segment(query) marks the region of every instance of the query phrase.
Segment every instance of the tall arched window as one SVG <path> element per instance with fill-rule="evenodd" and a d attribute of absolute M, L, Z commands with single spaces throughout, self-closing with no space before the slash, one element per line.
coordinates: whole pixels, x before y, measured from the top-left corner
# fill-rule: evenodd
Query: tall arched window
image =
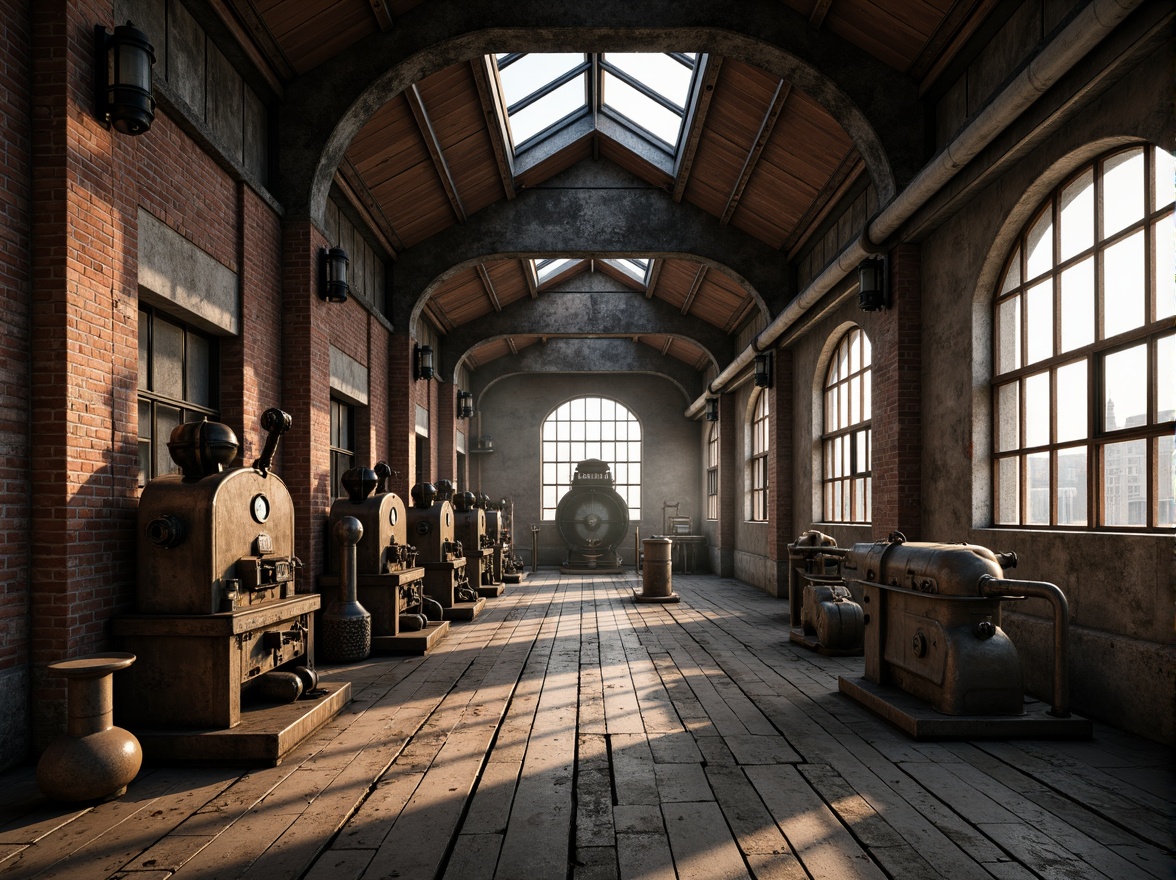
<path fill-rule="evenodd" d="M 769 394 L 765 391 L 760 391 L 755 400 L 750 427 L 751 433 L 750 454 L 748 462 L 748 520 L 753 521 L 768 521 L 769 475 Z"/>
<path fill-rule="evenodd" d="M 583 460 L 597 458 L 610 464 L 617 493 L 626 500 L 631 522 L 640 520 L 641 449 L 641 427 L 635 416 L 623 405 L 611 399 L 598 397 L 582 397 L 565 402 L 548 415 L 542 426 L 542 519 L 554 520 L 558 502 L 570 488 L 576 465 Z"/>
<path fill-rule="evenodd" d="M 993 449 L 994 519 L 996 524 L 1021 526 L 1165 528 L 1173 526 L 1173 432 L 1176 414 L 1176 356 L 1173 218 L 1173 158 L 1165 151 L 1149 145 L 1110 152 L 1078 170 L 1052 194 L 1021 232 L 1005 268 L 994 305 Z"/>
<path fill-rule="evenodd" d="M 838 344 L 826 374 L 824 393 L 824 431 L 822 436 L 823 468 L 823 519 L 829 522 L 870 523 L 872 438 L 871 427 L 871 347 L 868 337 L 860 328 L 853 328 L 844 335 Z"/>
<path fill-rule="evenodd" d="M 708 438 L 706 482 L 707 501 L 706 514 L 708 520 L 717 520 L 719 516 L 719 422 L 711 422 Z"/>

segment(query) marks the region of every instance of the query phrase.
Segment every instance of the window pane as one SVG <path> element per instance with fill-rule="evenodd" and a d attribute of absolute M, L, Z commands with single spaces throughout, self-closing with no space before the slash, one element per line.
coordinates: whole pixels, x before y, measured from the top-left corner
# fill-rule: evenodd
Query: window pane
<path fill-rule="evenodd" d="M 1176 336 L 1170 334 L 1158 339 L 1156 345 L 1156 367 L 1157 373 L 1156 400 L 1157 422 L 1171 421 L 1176 415 Z"/>
<path fill-rule="evenodd" d="M 1081 439 L 1087 437 L 1087 361 L 1080 361 L 1058 368 L 1056 382 L 1057 390 L 1057 443 Z"/>
<path fill-rule="evenodd" d="M 554 81 L 583 62 L 585 58 L 584 53 L 527 53 L 504 68 L 500 69 L 500 78 L 506 103 L 508 107 L 542 87 Z"/>
<path fill-rule="evenodd" d="M 187 387 L 186 401 L 197 405 L 211 408 L 213 404 L 212 399 L 211 374 L 212 365 L 210 341 L 206 337 L 190 332 L 187 335 L 187 368 L 186 373 Z"/>
<path fill-rule="evenodd" d="M 1123 152 L 1109 158 L 1104 164 L 1103 207 L 1103 236 L 1107 237 L 1142 218 L 1144 213 L 1144 151 L 1140 148 Z"/>
<path fill-rule="evenodd" d="M 182 381 L 183 329 L 169 322 L 156 318 L 153 323 L 154 334 L 153 338 L 152 379 L 152 390 L 156 393 L 178 400 L 182 399 L 183 389 Z"/>
<path fill-rule="evenodd" d="M 1015 295 L 1000 304 L 998 313 L 999 339 L 997 355 L 997 373 L 1006 373 L 1021 366 L 1021 330 L 1020 297 Z"/>
<path fill-rule="evenodd" d="M 850 403 L 849 416 L 849 425 L 855 424 L 861 420 L 860 409 L 861 380 L 859 376 L 855 376 L 850 379 L 849 386 L 849 399 Z"/>
<path fill-rule="evenodd" d="M 1063 261 L 1092 246 L 1094 238 L 1094 200 L 1093 169 L 1089 168 L 1061 192 L 1059 201 L 1060 213 L 1060 251 L 1059 259 Z"/>
<path fill-rule="evenodd" d="M 1087 458 L 1085 446 L 1060 450 L 1058 456 L 1057 525 L 1081 526 L 1087 524 Z"/>
<path fill-rule="evenodd" d="M 1158 438 L 1157 485 L 1157 515 L 1156 526 L 1161 527 L 1171 527 L 1176 525 L 1176 504 L 1173 499 L 1176 494 L 1176 464 L 1173 460 L 1174 437 L 1170 432 Z"/>
<path fill-rule="evenodd" d="M 1103 448 L 1103 484 L 1104 490 L 1103 521 L 1106 526 L 1146 526 L 1146 440 L 1140 439 L 1125 442 L 1108 444 Z"/>
<path fill-rule="evenodd" d="M 1102 405 L 1105 420 L 1104 429 L 1109 430 L 1146 424 L 1146 411 L 1147 395 L 1146 382 L 1141 379 L 1147 375 L 1146 345 L 1141 344 L 1107 355 L 1104 360 L 1104 383 Z"/>
<path fill-rule="evenodd" d="M 1050 455 L 1047 451 L 1027 455 L 1027 471 L 1026 475 L 1028 504 L 1026 524 L 1046 525 L 1050 523 L 1049 509 L 1050 495 L 1050 476 L 1049 471 Z"/>
<path fill-rule="evenodd" d="M 1155 159 L 1154 196 L 1156 209 L 1161 209 L 1167 205 L 1172 204 L 1176 193 L 1176 162 L 1171 154 L 1167 150 L 1157 147 L 1155 151 Z"/>
<path fill-rule="evenodd" d="M 1032 279 L 1054 267 L 1053 253 L 1053 235 L 1052 212 L 1048 207 L 1039 217 L 1029 231 L 1026 242 L 1027 248 L 1027 278 Z"/>
<path fill-rule="evenodd" d="M 863 386 L 863 411 L 862 416 L 863 420 L 868 420 L 872 418 L 872 370 L 867 370 L 864 375 Z"/>
<path fill-rule="evenodd" d="M 997 411 L 996 415 L 997 433 L 997 452 L 1010 451 L 1019 448 L 1019 430 L 1020 424 L 1019 401 L 1019 382 L 1011 382 L 999 387 L 997 395 Z"/>
<path fill-rule="evenodd" d="M 1089 257 L 1063 272 L 1061 276 L 1061 351 L 1065 352 L 1092 343 L 1094 339 L 1094 259 Z"/>
<path fill-rule="evenodd" d="M 1173 217 L 1169 216 L 1160 222 L 1153 230 L 1156 257 L 1153 278 L 1155 290 L 1157 320 L 1176 315 L 1176 225 L 1173 221 Z"/>
<path fill-rule="evenodd" d="M 605 71 L 603 75 L 603 90 L 604 104 L 643 128 L 672 147 L 676 146 L 681 125 L 681 117 L 620 79 Z"/>
<path fill-rule="evenodd" d="M 606 53 L 603 57 L 609 63 L 625 72 L 645 85 L 673 102 L 681 108 L 685 106 L 693 70 L 665 53 Z"/>
<path fill-rule="evenodd" d="M 138 313 L 138 387 L 141 391 L 149 390 L 149 353 L 148 348 L 150 317 L 149 313 L 141 309 Z"/>
<path fill-rule="evenodd" d="M 1049 373 L 1041 373 L 1026 378 L 1024 383 L 1025 395 L 1025 446 L 1030 447 L 1046 445 L 1049 441 L 1050 403 Z"/>
<path fill-rule="evenodd" d="M 156 420 L 154 428 L 155 450 L 154 475 L 158 476 L 179 471 L 172 461 L 166 443 L 170 439 L 172 431 L 181 423 L 180 409 L 162 405 L 157 405 L 155 409 L 156 415 Z"/>
<path fill-rule="evenodd" d="M 1027 364 L 1032 364 L 1053 355 L 1053 285 L 1051 279 L 1037 285 L 1030 289 L 1027 299 Z"/>
<path fill-rule="evenodd" d="M 586 107 L 586 73 L 561 86 L 545 96 L 510 116 L 510 127 L 515 147 L 574 112 Z"/>
<path fill-rule="evenodd" d="M 1020 524 L 1019 505 L 1020 486 L 1019 475 L 1019 457 L 1011 457 L 998 460 L 997 466 L 997 509 L 995 513 L 997 522 L 1001 524 Z"/>
<path fill-rule="evenodd" d="M 1141 326 L 1145 321 L 1144 279 L 1145 275 L 1144 235 L 1142 230 L 1106 249 L 1104 256 L 1104 338 L 1109 338 L 1126 331 Z"/>
<path fill-rule="evenodd" d="M 1009 292 L 1021 285 L 1020 264 L 1020 248 L 1018 247 L 1014 252 L 1009 262 L 1004 280 L 1000 290 L 1001 295 Z"/>

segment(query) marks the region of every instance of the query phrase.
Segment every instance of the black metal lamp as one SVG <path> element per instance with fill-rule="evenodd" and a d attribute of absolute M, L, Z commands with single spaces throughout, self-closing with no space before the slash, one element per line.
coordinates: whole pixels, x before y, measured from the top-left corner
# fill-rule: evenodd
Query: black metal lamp
<path fill-rule="evenodd" d="M 474 413 L 472 401 L 473 397 L 472 392 L 466 391 L 458 391 L 458 418 L 469 419 Z"/>
<path fill-rule="evenodd" d="M 754 366 L 754 383 L 756 387 L 764 388 L 770 387 L 771 381 L 771 353 L 766 351 L 758 353 L 755 357 Z"/>
<path fill-rule="evenodd" d="M 154 50 L 145 33 L 128 21 L 126 25 L 118 26 L 110 34 L 102 24 L 95 27 L 96 69 L 96 97 L 95 113 L 98 119 L 124 134 L 139 135 L 148 131 L 153 121 L 156 103 L 152 94 L 151 68 L 155 61 Z"/>
<path fill-rule="evenodd" d="M 859 292 L 859 308 L 864 311 L 878 311 L 887 307 L 886 294 L 886 284 L 885 261 L 881 256 L 864 259 L 859 265 L 858 270 Z"/>
<path fill-rule="evenodd" d="M 325 289 L 321 297 L 326 301 L 341 303 L 347 301 L 350 290 L 347 278 L 347 271 L 349 264 L 349 259 L 345 250 L 339 247 L 332 247 L 324 252 L 324 262 L 326 281 Z"/>
<path fill-rule="evenodd" d="M 714 397 L 707 397 L 705 402 L 706 406 L 705 413 L 705 420 L 715 422 L 719 421 L 718 398 Z"/>
<path fill-rule="evenodd" d="M 415 374 L 417 379 L 429 380 L 434 377 L 433 356 L 433 351 L 430 345 L 418 345 L 415 350 L 416 364 Z"/>

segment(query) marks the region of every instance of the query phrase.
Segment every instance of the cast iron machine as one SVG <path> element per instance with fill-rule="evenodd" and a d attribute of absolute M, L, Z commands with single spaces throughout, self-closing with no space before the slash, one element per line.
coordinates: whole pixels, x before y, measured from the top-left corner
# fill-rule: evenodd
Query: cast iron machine
<path fill-rule="evenodd" d="M 1062 591 L 1053 583 L 1006 579 L 1003 572 L 1016 565 L 1015 553 L 996 553 L 979 545 L 906 542 L 902 535 L 894 532 L 886 542 L 855 544 L 842 559 L 842 573 L 863 592 L 865 675 L 859 679 L 839 678 L 840 690 L 917 738 L 1019 736 L 1089 737 L 1092 730 L 1089 720 L 1071 715 L 1068 697 L 1068 604 Z M 1002 602 L 1031 597 L 1045 599 L 1053 609 L 1053 676 L 1050 708 L 1025 699 L 1021 664 L 1016 648 L 1000 626 Z"/>
<path fill-rule="evenodd" d="M 495 598 L 501 595 L 505 589 L 500 578 L 495 580 L 494 563 L 494 547 L 487 528 L 488 517 L 483 496 L 467 491 L 455 495 L 453 502 L 455 509 L 455 536 L 462 547 L 467 563 L 467 576 L 478 595 L 485 598 Z"/>
<path fill-rule="evenodd" d="M 408 536 L 418 551 L 418 564 L 425 568 L 424 589 L 425 595 L 439 603 L 445 620 L 472 620 L 483 608 L 486 600 L 478 595 L 468 582 L 467 564 L 462 545 L 455 537 L 455 517 L 452 505 L 447 501 L 437 501 L 435 487 L 430 483 L 419 483 L 411 489 L 413 506 L 407 510 Z"/>
<path fill-rule="evenodd" d="M 358 602 L 371 614 L 372 650 L 398 653 L 425 654 L 448 632 L 449 623 L 440 619 L 428 621 L 424 596 L 425 569 L 419 564 L 417 548 L 408 542 L 408 515 L 404 501 L 387 487 L 392 470 L 381 460 L 374 469 L 354 468 L 344 472 L 342 482 L 349 496 L 335 500 L 331 507 L 329 525 L 328 573 L 318 580 L 320 590 L 338 590 L 340 586 L 340 562 L 343 549 L 336 531 L 337 524 L 348 516 L 356 518 L 362 526 L 362 536 L 356 548 L 356 573 Z"/>
<path fill-rule="evenodd" d="M 628 530 L 628 507 L 626 501 L 617 493 L 609 465 L 597 458 L 579 462 L 573 477 L 571 487 L 558 502 L 556 510 L 557 528 L 568 549 L 568 555 L 560 572 L 577 574 L 590 573 L 621 573 L 621 560 L 617 550 Z"/>
<path fill-rule="evenodd" d="M 794 543 L 788 545 L 789 556 L 788 591 L 791 632 L 790 641 L 829 656 L 861 655 L 864 630 L 864 612 L 842 577 L 841 564 L 847 550 L 837 547 L 835 539 L 818 531 L 810 530 L 801 534 Z"/>
<path fill-rule="evenodd" d="M 237 437 L 227 425 L 205 421 L 182 424 L 173 430 L 167 448 L 182 472 L 155 477 L 143 490 L 138 511 L 137 614 L 114 619 L 113 631 L 122 646 L 139 658 L 120 678 L 120 720 L 137 733 L 149 758 L 157 760 L 260 760 L 276 763 L 310 733 L 335 715 L 350 697 L 350 683 L 320 684 L 314 668 L 313 614 L 320 606 L 319 595 L 296 592 L 296 572 L 301 564 L 294 554 L 294 507 L 286 486 L 270 469 L 280 436 L 291 426 L 288 414 L 269 408 L 260 420 L 268 435 L 262 454 L 250 467 L 224 468 L 238 453 Z"/>

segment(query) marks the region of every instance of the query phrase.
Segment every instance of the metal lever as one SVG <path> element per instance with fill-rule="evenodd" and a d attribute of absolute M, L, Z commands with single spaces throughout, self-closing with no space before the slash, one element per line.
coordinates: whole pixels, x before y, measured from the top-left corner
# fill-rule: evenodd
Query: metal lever
<path fill-rule="evenodd" d="M 261 455 L 251 466 L 265 476 L 272 464 L 280 436 L 292 426 L 292 419 L 288 414 L 276 408 L 268 408 L 261 416 L 261 427 L 269 432 Z"/>

